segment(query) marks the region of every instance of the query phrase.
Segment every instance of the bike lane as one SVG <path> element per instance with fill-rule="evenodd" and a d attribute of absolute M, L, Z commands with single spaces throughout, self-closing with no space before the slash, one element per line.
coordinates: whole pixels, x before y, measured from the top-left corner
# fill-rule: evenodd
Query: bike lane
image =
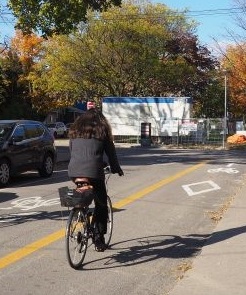
<path fill-rule="evenodd" d="M 15 262 L 48 245 L 56 241 L 64 236 L 64 228 L 45 237 L 27 245 L 19 249 L 0 258 L 0 269 L 8 266 Z M 207 163 L 204 161 L 200 163 L 195 165 L 194 165 L 175 174 L 164 179 L 129 196 L 113 204 L 113 208 L 119 209 L 139 199 L 160 188 L 182 177 L 187 174 L 191 173 L 205 165 Z M 45 202 L 40 202 L 40 198 L 36 197 L 37 203 L 32 207 L 34 208 L 44 204 L 51 204 L 55 204 L 60 201 L 56 198 Z M 22 208 L 29 208 L 25 206 L 32 202 L 32 197 L 22 200 Z"/>

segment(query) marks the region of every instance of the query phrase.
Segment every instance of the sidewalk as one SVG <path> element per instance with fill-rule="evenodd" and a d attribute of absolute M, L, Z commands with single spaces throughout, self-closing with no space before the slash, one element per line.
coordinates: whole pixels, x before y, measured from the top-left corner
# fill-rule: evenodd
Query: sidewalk
<path fill-rule="evenodd" d="M 212 235 L 204 246 L 200 255 L 196 258 L 195 258 L 191 269 L 186 272 L 183 279 L 178 282 L 174 289 L 168 295 L 246 295 L 246 235 L 246 185 L 244 184 L 235 197 L 230 206 L 216 227 Z"/>

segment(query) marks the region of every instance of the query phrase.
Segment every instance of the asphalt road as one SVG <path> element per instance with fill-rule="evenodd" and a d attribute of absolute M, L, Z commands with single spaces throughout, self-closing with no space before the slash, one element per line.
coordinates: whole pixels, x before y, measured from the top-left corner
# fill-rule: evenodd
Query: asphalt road
<path fill-rule="evenodd" d="M 68 211 L 60 207 L 57 189 L 62 186 L 72 185 L 67 176 L 67 162 L 58 163 L 54 175 L 48 179 L 40 179 L 36 173 L 27 173 L 16 178 L 10 187 L 0 190 L 0 225 L 1 229 L 0 248 L 0 278 L 1 294 L 36 295 L 42 294 L 63 295 L 80 294 L 123 295 L 127 294 L 138 295 L 166 295 L 182 277 L 184 272 L 192 266 L 192 262 L 199 253 L 204 243 L 216 226 L 215 219 L 220 217 L 221 208 L 225 206 L 243 183 L 246 168 L 243 151 L 198 151 L 166 150 L 162 148 L 118 147 L 117 151 L 125 173 L 124 178 L 113 174 L 108 181 L 108 191 L 115 209 L 114 218 L 114 230 L 111 247 L 103 253 L 97 253 L 90 247 L 83 266 L 80 270 L 75 271 L 68 265 L 65 253 L 64 232 Z"/>

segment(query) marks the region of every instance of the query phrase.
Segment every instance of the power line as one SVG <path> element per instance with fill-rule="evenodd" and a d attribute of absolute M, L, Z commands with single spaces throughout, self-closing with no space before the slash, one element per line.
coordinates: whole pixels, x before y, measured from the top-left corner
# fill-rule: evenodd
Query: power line
<path fill-rule="evenodd" d="M 246 12 L 246 8 L 244 7 L 236 7 L 238 8 L 234 8 L 216 9 L 211 9 L 197 10 L 191 11 L 193 10 L 174 10 L 169 12 L 172 14 L 188 14 L 197 16 L 204 15 L 210 15 L 225 14 L 244 13 Z M 11 11 L 5 11 L 0 8 L 0 12 L 1 16 L 4 15 L 12 15 Z"/>
<path fill-rule="evenodd" d="M 189 11 L 185 14 L 190 14 L 192 16 L 208 16 L 221 15 L 225 15 L 236 14 L 245 13 L 246 11 L 244 7 L 239 7 L 237 8 L 219 9 L 202 10 L 194 11 Z"/>
<path fill-rule="evenodd" d="M 246 14 L 246 10 L 245 7 L 239 7 L 235 8 L 215 9 L 193 10 L 195 11 L 189 10 L 174 10 L 166 11 L 163 13 L 153 13 L 153 18 L 156 17 L 160 17 L 164 15 L 169 16 L 182 15 L 186 15 L 189 17 L 211 16 L 222 15 L 228 15 L 244 13 Z M 2 10 L 0 9 L 0 17 L 2 21 L 0 19 L 0 23 L 5 23 L 14 24 L 15 22 L 14 18 L 12 14 L 11 12 Z M 147 14 L 142 13 L 144 14 L 130 14 L 122 15 L 121 18 L 142 18 L 142 17 Z M 13 17 L 11 20 L 6 17 L 5 16 L 5 15 Z"/>
<path fill-rule="evenodd" d="M 200 10 L 195 11 L 177 10 L 168 10 L 164 12 L 160 13 L 155 13 L 149 14 L 145 13 L 133 14 L 117 15 L 117 19 L 119 20 L 128 19 L 142 19 L 146 16 L 147 16 L 153 19 L 157 19 L 163 17 L 163 16 L 167 17 L 184 16 L 191 18 L 203 16 L 230 15 L 244 13 L 246 14 L 246 10 L 245 7 L 240 7 L 236 8 L 220 9 Z M 102 19 L 105 21 L 116 20 L 114 19 L 116 18 L 113 18 L 108 17 Z M 99 19 L 95 19 L 99 21 L 100 21 L 100 17 Z"/>

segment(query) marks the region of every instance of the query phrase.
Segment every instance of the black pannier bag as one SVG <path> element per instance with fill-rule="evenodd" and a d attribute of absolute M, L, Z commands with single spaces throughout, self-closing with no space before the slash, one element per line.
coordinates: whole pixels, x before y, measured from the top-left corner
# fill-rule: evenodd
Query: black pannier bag
<path fill-rule="evenodd" d="M 92 187 L 88 188 L 83 187 L 83 189 L 72 189 L 68 187 L 62 187 L 58 189 L 61 205 L 63 207 L 85 207 L 90 205 L 94 199 L 95 193 Z"/>

